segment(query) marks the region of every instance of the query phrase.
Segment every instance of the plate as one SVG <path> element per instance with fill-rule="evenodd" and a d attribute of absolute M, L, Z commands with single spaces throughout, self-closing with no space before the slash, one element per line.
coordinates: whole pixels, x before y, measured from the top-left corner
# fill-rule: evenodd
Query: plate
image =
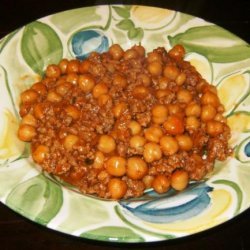
<path fill-rule="evenodd" d="M 247 43 L 228 31 L 199 18 L 171 10 L 144 6 L 102 5 L 71 10 L 44 17 L 10 33 L 0 41 L 0 170 L 0 199 L 3 204 L 27 218 L 54 230 L 79 237 L 111 242 L 153 242 L 174 239 L 194 234 L 216 226 L 233 218 L 250 207 L 250 112 L 250 48 Z M 224 162 L 217 162 L 213 172 L 206 182 L 192 183 L 184 192 L 176 193 L 172 190 L 162 196 L 149 191 L 141 198 L 136 200 L 116 201 L 108 201 L 83 195 L 39 171 L 31 160 L 28 145 L 18 140 L 16 134 L 20 118 L 18 114 L 19 94 L 40 78 L 46 65 L 59 62 L 62 57 L 71 58 L 84 58 L 92 49 L 102 53 L 113 43 L 118 43 L 125 49 L 140 43 L 149 51 L 163 45 L 167 50 L 179 43 L 183 44 L 187 52 L 186 59 L 194 65 L 205 79 L 218 87 L 218 93 L 226 109 L 225 113 L 232 131 L 231 145 L 234 149 L 234 155 Z"/>

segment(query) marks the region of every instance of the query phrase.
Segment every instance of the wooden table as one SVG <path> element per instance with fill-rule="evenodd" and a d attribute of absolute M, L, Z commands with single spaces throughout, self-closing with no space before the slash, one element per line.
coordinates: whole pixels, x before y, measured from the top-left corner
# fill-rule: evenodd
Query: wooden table
<path fill-rule="evenodd" d="M 120 3 L 151 5 L 173 9 L 194 15 L 215 23 L 229 30 L 248 42 L 250 42 L 250 0 L 228 0 L 224 1 L 198 0 L 165 0 L 159 1 L 155 0 L 145 1 L 101 1 L 63 0 L 59 1 L 45 0 L 40 1 L 30 0 L 0 0 L 0 38 L 17 28 L 46 15 L 72 8 L 88 6 L 95 4 Z M 80 239 L 56 232 L 36 224 L 22 217 L 0 203 L 0 250 L 18 249 L 22 250 L 35 249 L 57 249 L 61 250 L 66 249 L 128 249 L 129 245 L 117 245 Z M 161 249 L 177 250 L 210 249 L 224 249 L 245 250 L 250 249 L 250 209 L 239 216 L 224 224 L 208 231 L 189 237 L 171 241 L 144 245 L 131 245 L 130 247 L 136 249 L 145 249 L 152 248 L 156 250 Z"/>

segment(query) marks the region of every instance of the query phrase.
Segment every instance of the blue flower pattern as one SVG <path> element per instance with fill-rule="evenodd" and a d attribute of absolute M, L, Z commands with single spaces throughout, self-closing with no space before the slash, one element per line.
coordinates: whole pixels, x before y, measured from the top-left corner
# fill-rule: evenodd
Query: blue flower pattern
<path fill-rule="evenodd" d="M 84 59 L 88 57 L 90 53 L 94 51 L 100 53 L 107 51 L 109 46 L 109 42 L 107 37 L 100 31 L 92 30 L 85 30 L 77 32 L 73 36 L 71 42 L 72 50 L 74 54 L 74 56 L 78 59 Z"/>
<path fill-rule="evenodd" d="M 139 199 L 133 199 L 121 201 L 120 204 L 122 206 L 132 213 L 135 216 L 141 219 L 151 223 L 170 223 L 179 220 L 183 220 L 188 219 L 201 213 L 209 206 L 211 200 L 208 194 L 214 189 L 202 182 L 190 184 L 188 188 L 183 191 L 178 193 L 172 189 L 165 194 L 158 194 L 151 190 L 145 193 L 145 195 Z"/>

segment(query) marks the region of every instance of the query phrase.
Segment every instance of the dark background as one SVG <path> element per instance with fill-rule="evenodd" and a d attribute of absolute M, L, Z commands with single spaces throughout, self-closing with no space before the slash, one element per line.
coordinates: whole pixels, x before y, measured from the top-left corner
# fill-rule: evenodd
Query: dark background
<path fill-rule="evenodd" d="M 0 37 L 1 37 L 13 30 L 41 17 L 61 11 L 69 9 L 100 4 L 134 4 L 155 6 L 172 9 L 200 17 L 208 21 L 213 22 L 231 31 L 248 42 L 250 42 L 250 0 L 149 0 L 119 1 L 112 1 L 94 0 L 90 1 L 82 0 L 62 0 L 58 1 L 46 0 L 0 0 Z"/>
<path fill-rule="evenodd" d="M 250 249 L 250 211 L 249 209 L 241 215 L 222 225 L 207 231 L 188 237 L 180 239 L 156 243 L 131 245 L 125 244 L 117 244 L 98 242 L 77 238 L 53 231 L 29 221 L 21 216 L 12 211 L 0 203 L 0 250 L 19 249 L 23 250 L 34 249 L 56 249 L 60 250 L 83 249 L 99 250 L 118 249 L 147 249 L 162 250 L 166 249 L 171 250 L 192 250 L 196 249 L 209 250 L 227 250 L 231 249 L 236 250 L 246 250 Z M 174 0 L 124 1 L 104 1 L 62 0 L 58 1 L 54 0 L 24 0 L 20 1 L 10 0 L 0 0 L 0 39 L 15 29 L 44 16 L 69 9 L 100 4 L 136 4 L 156 6 L 172 9 L 200 17 L 206 20 L 214 23 L 232 32 L 240 37 L 250 43 L 250 0 L 220 0 L 216 1 L 208 0 Z"/>

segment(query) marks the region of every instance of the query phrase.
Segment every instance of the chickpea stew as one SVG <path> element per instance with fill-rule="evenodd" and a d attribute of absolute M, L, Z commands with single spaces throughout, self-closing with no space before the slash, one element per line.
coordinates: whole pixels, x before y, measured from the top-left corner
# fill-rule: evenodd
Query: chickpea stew
<path fill-rule="evenodd" d="M 152 188 L 159 193 L 167 192 L 171 188 L 180 191 L 186 188 L 190 180 L 202 180 L 208 173 L 212 171 L 216 160 L 224 160 L 233 152 L 228 143 L 230 136 L 230 130 L 223 115 L 224 108 L 218 97 L 216 88 L 204 80 L 192 65 L 184 60 L 185 52 L 183 46 L 177 45 L 168 51 L 161 46 L 146 54 L 144 47 L 140 45 L 136 45 L 124 51 L 118 44 L 113 44 L 106 53 L 99 54 L 93 51 L 87 59 L 81 61 L 76 59 L 62 59 L 58 65 L 49 65 L 42 80 L 33 84 L 30 88 L 21 93 L 20 114 L 22 119 L 19 127 L 18 134 L 19 139 L 31 143 L 32 158 L 45 171 L 52 174 L 77 187 L 82 193 L 90 194 L 109 199 L 118 199 L 141 196 L 146 189 Z"/>

